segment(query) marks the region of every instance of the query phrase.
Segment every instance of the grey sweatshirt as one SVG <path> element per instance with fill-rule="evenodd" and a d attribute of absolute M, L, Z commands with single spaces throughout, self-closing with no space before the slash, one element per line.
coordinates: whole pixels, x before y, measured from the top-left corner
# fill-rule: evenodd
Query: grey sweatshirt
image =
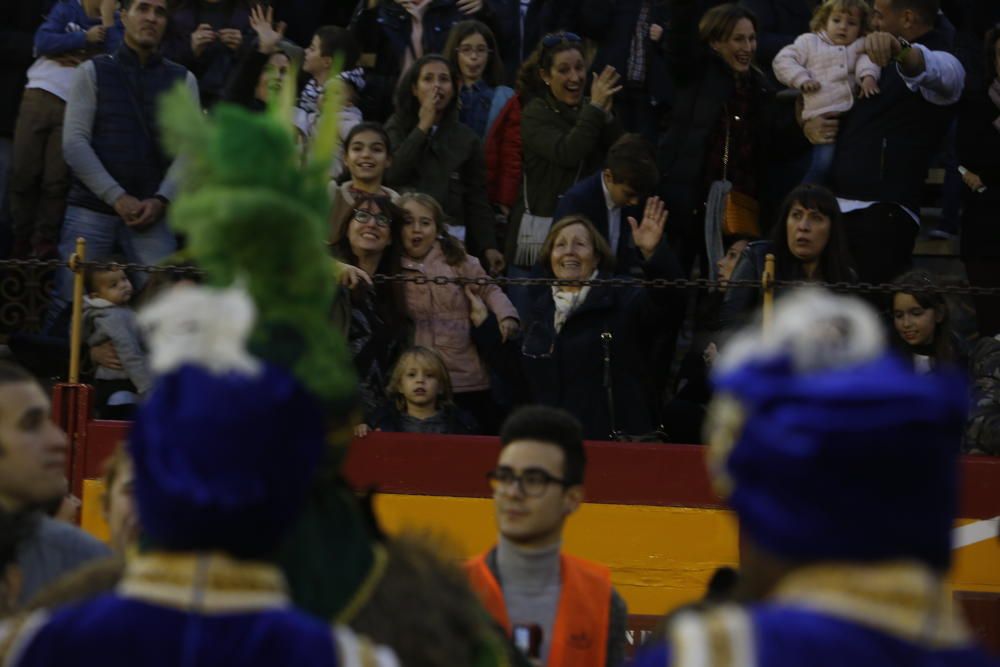
<path fill-rule="evenodd" d="M 84 330 L 88 346 L 95 346 L 111 340 L 124 369 L 120 371 L 101 366 L 96 369 L 95 378 L 103 380 L 128 379 L 133 383 L 140 394 L 145 394 L 152 387 L 152 380 L 147 363 L 147 355 L 142 345 L 141 336 L 133 311 L 125 306 L 117 306 L 104 299 L 84 296 Z"/>

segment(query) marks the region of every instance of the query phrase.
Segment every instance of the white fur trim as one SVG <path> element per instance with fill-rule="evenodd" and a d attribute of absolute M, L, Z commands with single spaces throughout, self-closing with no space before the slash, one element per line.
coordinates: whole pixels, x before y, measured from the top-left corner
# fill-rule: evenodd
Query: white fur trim
<path fill-rule="evenodd" d="M 797 372 L 805 373 L 855 365 L 876 357 L 885 349 L 885 337 L 875 311 L 866 303 L 856 298 L 840 296 L 819 288 L 801 288 L 777 301 L 772 331 L 764 335 L 759 323 L 743 328 L 724 348 L 715 367 L 716 373 L 725 373 L 750 361 L 775 357 L 785 353 L 791 357 Z"/>
<path fill-rule="evenodd" d="M 197 365 L 217 374 L 235 372 L 255 376 L 260 370 L 261 364 L 247 352 L 246 346 L 256 315 L 254 303 L 244 288 L 237 284 L 227 288 L 214 288 L 185 285 L 175 286 L 141 311 L 138 316 L 138 322 L 145 331 L 150 350 L 150 367 L 155 374 L 160 375 L 170 372 L 185 364 Z"/>

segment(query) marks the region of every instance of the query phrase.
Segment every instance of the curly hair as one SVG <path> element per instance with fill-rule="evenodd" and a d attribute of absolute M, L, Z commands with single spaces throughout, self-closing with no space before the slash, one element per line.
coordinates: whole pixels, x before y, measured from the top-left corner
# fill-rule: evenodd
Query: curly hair
<path fill-rule="evenodd" d="M 407 363 L 416 362 L 425 371 L 432 373 L 439 383 L 436 406 L 439 410 L 453 405 L 453 391 L 449 373 L 443 358 L 437 350 L 422 346 L 413 346 L 404 351 L 393 368 L 386 390 L 387 396 L 398 410 L 405 413 L 407 405 L 401 386 Z"/>
<path fill-rule="evenodd" d="M 551 70 L 556 56 L 560 53 L 572 50 L 578 51 L 582 57 L 586 58 L 585 47 L 582 41 L 572 41 L 568 39 L 561 39 L 546 47 L 544 38 L 538 46 L 522 64 L 518 71 L 516 88 L 517 92 L 529 98 L 543 95 L 546 90 L 546 86 L 539 72 Z"/>
<path fill-rule="evenodd" d="M 859 11 L 860 29 L 859 35 L 864 35 L 871 31 L 872 9 L 867 0 L 826 0 L 814 10 L 810 25 L 810 31 L 817 32 L 824 30 L 829 19 L 833 12 L 837 11 L 844 12 Z"/>

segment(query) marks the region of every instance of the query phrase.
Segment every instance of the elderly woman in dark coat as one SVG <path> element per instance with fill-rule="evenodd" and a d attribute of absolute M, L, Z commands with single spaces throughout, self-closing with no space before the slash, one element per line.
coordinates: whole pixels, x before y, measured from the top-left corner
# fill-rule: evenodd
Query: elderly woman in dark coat
<path fill-rule="evenodd" d="M 617 432 L 636 434 L 652 431 L 654 425 L 648 399 L 643 395 L 640 373 L 646 360 L 642 352 L 652 335 L 683 314 L 683 305 L 676 290 L 599 286 L 560 286 L 534 291 L 531 307 L 523 315 L 522 368 L 527 378 L 532 401 L 567 409 L 581 421 L 585 438 L 607 439 Z M 549 276 L 565 280 L 582 280 L 612 277 L 613 256 L 605 240 L 584 216 L 569 216 L 554 223 L 543 246 L 540 261 Z M 642 267 L 646 278 L 679 278 L 679 268 L 670 248 L 660 244 L 667 215 L 661 201 L 655 197 L 648 200 L 642 222 L 628 218 L 636 244 L 646 261 Z"/>

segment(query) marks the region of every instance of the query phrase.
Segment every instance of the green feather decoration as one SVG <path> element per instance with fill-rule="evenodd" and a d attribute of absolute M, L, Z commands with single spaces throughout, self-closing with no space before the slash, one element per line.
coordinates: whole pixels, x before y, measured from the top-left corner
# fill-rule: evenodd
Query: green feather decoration
<path fill-rule="evenodd" d="M 184 162 L 181 193 L 170 208 L 170 226 L 187 237 L 189 256 L 205 271 L 209 285 L 226 286 L 241 278 L 257 306 L 258 318 L 251 339 L 251 350 L 260 357 L 290 369 L 307 388 L 345 417 L 357 389 L 353 365 L 341 335 L 331 329 L 330 316 L 336 291 L 335 273 L 325 245 L 330 204 L 327 189 L 330 157 L 336 148 L 339 95 L 330 93 L 324 101 L 316 142 L 306 165 L 302 165 L 292 122 L 293 86 L 285 85 L 263 114 L 228 104 L 218 104 L 210 115 L 204 114 L 182 84 L 161 98 L 160 119 L 165 145 Z"/>

